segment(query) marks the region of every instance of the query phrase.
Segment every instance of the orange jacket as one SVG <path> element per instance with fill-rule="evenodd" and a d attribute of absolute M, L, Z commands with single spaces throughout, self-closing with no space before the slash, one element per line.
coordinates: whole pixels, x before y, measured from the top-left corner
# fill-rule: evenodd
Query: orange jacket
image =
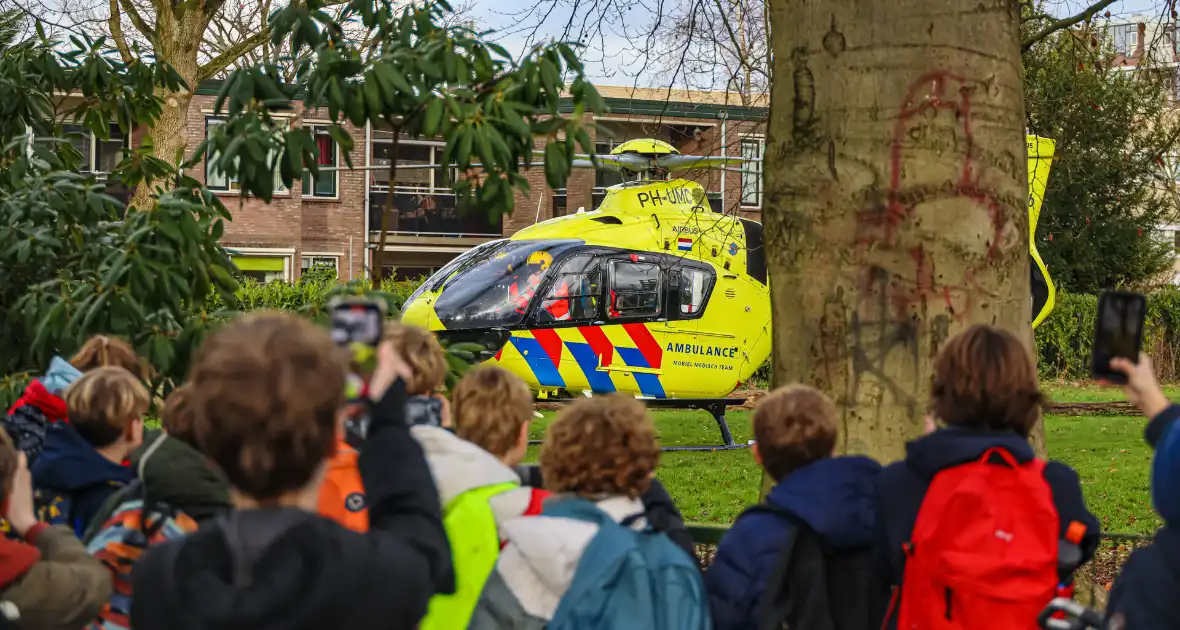
<path fill-rule="evenodd" d="M 320 493 L 318 510 L 320 515 L 331 519 L 352 530 L 362 533 L 368 531 L 369 525 L 366 497 L 358 466 L 359 453 L 340 438 L 336 454 L 329 464 L 325 480 Z"/>

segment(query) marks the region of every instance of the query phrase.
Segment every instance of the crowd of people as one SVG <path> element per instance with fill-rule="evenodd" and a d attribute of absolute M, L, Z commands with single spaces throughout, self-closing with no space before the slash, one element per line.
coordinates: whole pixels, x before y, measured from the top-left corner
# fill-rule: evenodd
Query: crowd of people
<path fill-rule="evenodd" d="M 0 626 L 29 629 L 252 630 L 321 628 L 524 629 L 652 628 L 671 629 L 1035 628 L 1050 599 L 1070 596 L 1074 573 L 1096 553 L 1101 523 L 1087 510 L 1077 473 L 1062 463 L 1038 459 L 1028 442 L 1043 401 L 1030 354 L 1011 333 L 975 325 L 946 343 L 935 362 L 926 435 L 908 443 L 904 460 L 884 466 L 867 457 L 836 455 L 840 420 L 832 400 L 818 390 L 797 384 L 772 391 L 754 411 L 752 456 L 775 483 L 763 502 L 741 513 L 704 568 L 674 501 L 656 478 L 660 452 L 652 420 L 641 400 L 619 395 L 587 397 L 568 405 L 546 431 L 537 466 L 524 464 L 535 403 L 527 385 L 495 365 L 473 368 L 444 398 L 445 356 L 430 332 L 396 324 L 389 326 L 361 401 L 346 399 L 347 380 L 357 367 L 324 329 L 285 313 L 246 314 L 207 338 L 185 381 L 162 401 L 159 430 L 144 427 L 155 397 L 143 384 L 153 372 L 124 341 L 95 336 L 70 361 L 57 357 L 9 411 L 0 438 L 5 537 L 0 540 Z M 1104 622 L 1109 628 L 1180 629 L 1180 540 L 1172 526 L 1180 521 L 1180 408 L 1168 403 L 1146 358 L 1113 364 L 1127 376 L 1127 397 L 1150 418 L 1145 437 L 1155 449 L 1150 492 L 1165 523 L 1153 544 L 1135 551 L 1114 583 Z"/>

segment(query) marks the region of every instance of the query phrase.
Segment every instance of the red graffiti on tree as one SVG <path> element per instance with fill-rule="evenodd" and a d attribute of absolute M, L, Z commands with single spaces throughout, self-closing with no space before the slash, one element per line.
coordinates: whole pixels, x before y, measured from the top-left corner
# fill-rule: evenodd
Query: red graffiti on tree
<path fill-rule="evenodd" d="M 981 183 L 976 163 L 977 154 L 972 127 L 971 89 L 966 79 L 950 72 L 940 71 L 923 75 L 911 84 L 899 109 L 890 146 L 889 192 L 885 199 L 875 207 L 858 213 L 856 243 L 862 255 L 868 251 L 887 252 L 903 246 L 897 242 L 898 232 L 905 224 L 914 220 L 915 208 L 927 199 L 969 198 L 988 214 L 993 231 L 984 264 L 997 256 L 1000 251 L 1007 219 L 1003 206 Z M 892 308 L 894 317 L 906 317 L 919 304 L 939 299 L 956 318 L 965 317 L 975 305 L 975 298 L 983 292 L 974 277 L 979 266 L 967 269 L 956 284 L 936 276 L 933 262 L 921 243 L 908 247 L 908 256 L 912 264 L 912 274 L 882 273 L 882 269 L 867 264 L 862 285 L 862 298 L 885 298 Z M 913 186 L 906 186 L 903 181 L 905 170 L 905 144 L 914 122 L 923 116 L 933 117 L 944 112 L 953 115 L 959 125 L 956 146 L 961 146 L 962 161 L 954 181 Z"/>

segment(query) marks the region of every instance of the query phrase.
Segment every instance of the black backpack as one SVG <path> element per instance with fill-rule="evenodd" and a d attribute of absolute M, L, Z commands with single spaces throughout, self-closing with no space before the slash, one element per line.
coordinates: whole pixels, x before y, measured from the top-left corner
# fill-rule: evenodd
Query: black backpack
<path fill-rule="evenodd" d="M 766 583 L 760 602 L 759 630 L 878 630 L 888 608 L 889 589 L 876 567 L 870 548 L 851 550 L 834 550 L 807 524 L 791 513 L 769 505 L 762 505 L 751 509 L 771 512 L 794 524 L 783 551 Z"/>

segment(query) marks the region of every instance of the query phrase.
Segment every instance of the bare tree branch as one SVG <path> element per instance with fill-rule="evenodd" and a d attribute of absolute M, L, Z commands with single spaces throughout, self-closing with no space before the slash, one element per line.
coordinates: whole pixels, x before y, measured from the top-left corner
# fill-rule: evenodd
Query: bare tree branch
<path fill-rule="evenodd" d="M 1116 1 L 1117 0 L 1100 0 L 1074 16 L 1053 21 L 1044 28 L 1022 41 L 1022 51 L 1026 51 L 1034 45 L 1055 32 L 1068 28 L 1089 19 Z"/>
<path fill-rule="evenodd" d="M 157 41 L 157 34 L 154 28 L 145 21 L 140 13 L 131 0 L 119 0 L 119 4 L 122 9 L 127 15 L 132 24 L 143 36 L 152 42 Z"/>
<path fill-rule="evenodd" d="M 270 26 L 268 22 L 261 30 L 235 43 L 224 50 L 207 62 L 201 65 L 198 69 L 197 79 L 198 83 L 214 76 L 223 71 L 244 54 L 258 47 L 270 38 Z"/>
<path fill-rule="evenodd" d="M 132 60 L 132 56 L 121 26 L 121 14 L 118 8 L 118 0 L 110 0 L 110 16 L 108 19 L 108 26 L 113 40 L 123 62 L 129 64 Z"/>

